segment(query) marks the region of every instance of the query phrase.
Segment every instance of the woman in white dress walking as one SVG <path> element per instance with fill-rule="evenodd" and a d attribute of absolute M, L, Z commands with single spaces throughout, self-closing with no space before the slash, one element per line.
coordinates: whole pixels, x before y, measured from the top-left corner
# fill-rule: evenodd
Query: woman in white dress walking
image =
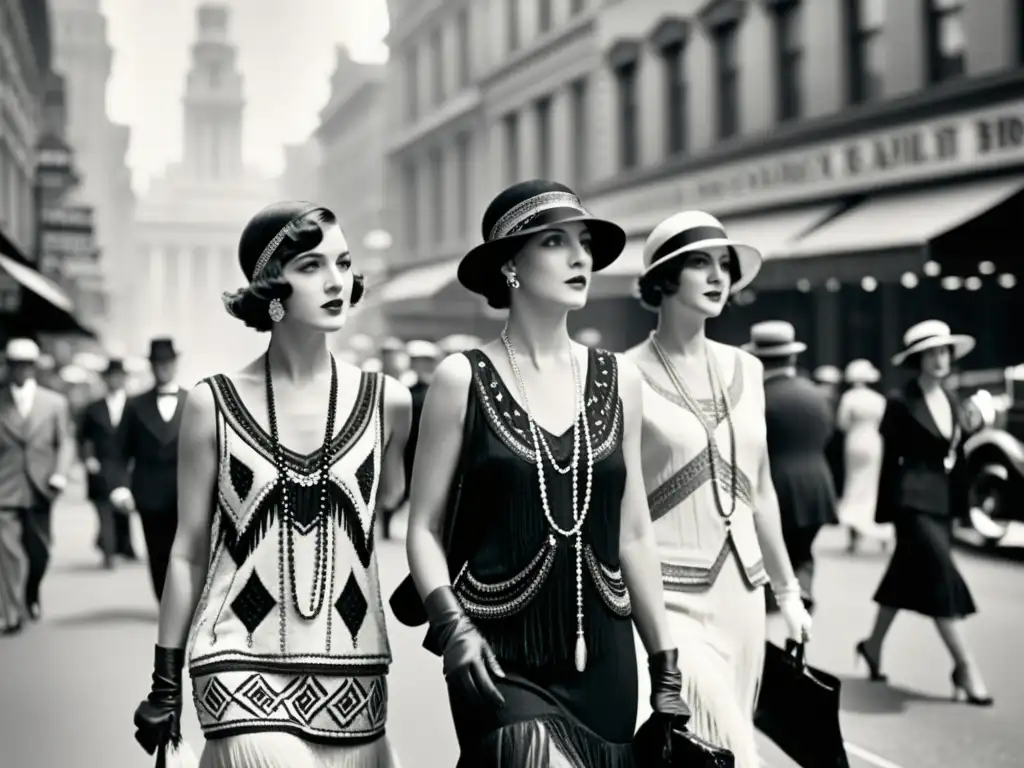
<path fill-rule="evenodd" d="M 879 371 L 866 358 L 850 361 L 845 370 L 844 379 L 850 388 L 840 397 L 837 414 L 837 427 L 844 435 L 844 486 L 838 509 L 839 520 L 850 530 L 849 550 L 854 553 L 860 540 L 867 539 L 887 544 L 892 535 L 891 525 L 878 525 L 874 520 L 882 455 L 882 440 L 879 429 L 885 409 L 885 397 L 870 386 L 881 379 Z"/>

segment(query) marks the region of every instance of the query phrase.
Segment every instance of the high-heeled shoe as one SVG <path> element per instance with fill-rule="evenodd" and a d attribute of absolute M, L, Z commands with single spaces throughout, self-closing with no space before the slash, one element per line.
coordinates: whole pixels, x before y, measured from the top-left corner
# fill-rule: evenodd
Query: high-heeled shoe
<path fill-rule="evenodd" d="M 968 684 L 968 679 L 966 675 L 966 668 L 958 666 L 953 669 L 951 676 L 951 681 L 953 689 L 952 700 L 958 702 L 963 701 L 970 705 L 984 707 L 988 707 L 994 705 L 994 698 L 990 695 L 981 696 L 972 691 Z"/>
<path fill-rule="evenodd" d="M 859 641 L 855 647 L 855 655 L 864 661 L 868 668 L 870 681 L 875 682 L 886 682 L 888 677 L 880 671 L 880 662 L 869 654 L 865 641 Z"/>

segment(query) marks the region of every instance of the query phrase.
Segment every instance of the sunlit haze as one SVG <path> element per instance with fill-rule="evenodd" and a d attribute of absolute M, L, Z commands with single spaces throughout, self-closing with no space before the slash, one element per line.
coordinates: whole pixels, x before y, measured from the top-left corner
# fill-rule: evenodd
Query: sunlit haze
<path fill-rule="evenodd" d="M 244 77 L 247 103 L 244 128 L 244 153 L 247 164 L 271 175 L 282 169 L 283 145 L 303 141 L 316 126 L 320 108 L 325 104 L 337 45 L 344 44 L 358 61 L 382 61 L 388 54 L 382 42 L 388 27 L 386 3 L 379 0 L 226 0 L 231 10 L 229 33 L 238 50 L 239 67 Z M 129 160 L 137 192 L 145 189 L 151 178 L 180 157 L 182 142 L 182 99 L 192 43 L 195 37 L 195 10 L 200 0 L 102 0 L 101 5 L 108 21 L 108 39 L 114 51 L 113 68 L 108 90 L 108 112 L 113 120 L 131 126 L 132 134 Z"/>

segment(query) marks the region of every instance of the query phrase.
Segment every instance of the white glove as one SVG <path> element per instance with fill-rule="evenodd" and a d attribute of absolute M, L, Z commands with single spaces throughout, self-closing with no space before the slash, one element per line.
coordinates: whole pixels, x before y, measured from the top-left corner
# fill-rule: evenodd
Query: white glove
<path fill-rule="evenodd" d="M 53 474 L 48 481 L 49 486 L 56 491 L 60 492 L 66 488 L 67 480 L 62 474 Z"/>
<path fill-rule="evenodd" d="M 89 474 L 97 474 L 101 469 L 101 465 L 98 459 L 94 457 L 87 457 L 83 462 L 86 469 Z"/>
<path fill-rule="evenodd" d="M 777 600 L 780 612 L 786 624 L 789 636 L 793 640 L 800 643 L 804 643 L 810 640 L 810 636 L 812 624 L 812 618 L 805 607 L 799 591 L 794 592 L 790 591 Z"/>
<path fill-rule="evenodd" d="M 117 508 L 128 511 L 133 510 L 135 505 L 133 496 L 130 490 L 125 487 L 120 487 L 111 491 L 109 498 L 111 503 Z"/>

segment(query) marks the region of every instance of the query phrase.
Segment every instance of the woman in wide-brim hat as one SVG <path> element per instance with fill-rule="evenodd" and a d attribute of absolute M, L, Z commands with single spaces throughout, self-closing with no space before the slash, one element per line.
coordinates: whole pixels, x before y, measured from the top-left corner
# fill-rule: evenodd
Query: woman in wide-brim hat
<path fill-rule="evenodd" d="M 197 718 L 206 739 L 200 763 L 206 768 L 390 768 L 397 764 L 387 737 L 387 678 L 391 657 L 374 544 L 374 522 L 379 508 L 393 508 L 404 492 L 403 452 L 411 421 L 411 394 L 396 379 L 365 371 L 330 354 L 328 335 L 342 329 L 349 309 L 360 301 L 364 287 L 336 215 L 321 205 L 291 200 L 257 211 L 241 233 L 237 252 L 245 287 L 222 297 L 228 313 L 251 328 L 268 333 L 267 351 L 240 370 L 211 376 L 189 391 L 178 418 L 178 523 L 173 556 L 162 598 L 151 691 L 135 712 L 136 738 L 149 753 L 180 740 L 185 666 L 191 677 Z M 172 344 L 154 342 L 154 359 L 167 359 L 173 352 Z"/>
<path fill-rule="evenodd" d="M 979 706 L 992 704 L 980 671 L 960 632 L 962 620 L 976 611 L 972 596 L 952 557 L 952 526 L 956 519 L 969 521 L 968 479 L 964 447 L 970 428 L 962 405 L 955 393 L 944 385 L 954 361 L 969 353 L 975 344 L 973 337 L 953 333 L 946 322 L 931 319 L 914 325 L 904 335 L 903 348 L 892 361 L 915 374 L 902 390 L 889 396 L 879 429 L 883 443 L 875 520 L 895 525 L 895 546 L 888 568 L 873 597 L 879 608 L 871 635 L 857 646 L 857 652 L 867 664 L 872 679 L 884 680 L 880 667 L 883 642 L 899 610 L 909 610 L 933 619 L 955 663 L 951 675 L 954 696 Z"/>
<path fill-rule="evenodd" d="M 772 585 L 792 637 L 805 640 L 811 624 L 781 534 L 777 498 L 767 471 L 764 411 L 763 366 L 755 355 L 795 356 L 805 349 L 790 325 L 769 324 L 753 329 L 753 353 L 707 339 L 705 323 L 721 314 L 729 298 L 752 283 L 763 261 L 756 248 L 730 238 L 722 224 L 707 212 L 689 210 L 670 217 L 653 229 L 644 246 L 643 271 L 638 282 L 641 302 L 658 315 L 658 326 L 647 340 L 627 353 L 643 374 L 643 475 L 657 537 L 674 641 L 684 650 L 684 694 L 693 710 L 691 725 L 696 734 L 731 749 L 740 768 L 759 766 L 753 718 L 765 648 L 765 583 Z"/>
<path fill-rule="evenodd" d="M 593 272 L 609 265 L 621 252 L 626 238 L 619 226 L 591 215 L 569 187 L 539 179 L 514 185 L 499 194 L 483 215 L 483 243 L 463 258 L 458 274 L 463 286 L 510 312 L 500 338 L 446 358 L 437 368 L 424 405 L 414 465 L 408 543 L 411 578 L 391 598 L 397 618 L 410 626 L 429 621 L 428 645 L 443 658 L 453 719 L 465 766 L 516 768 L 539 765 L 630 766 L 637 704 L 636 658 L 630 618 L 639 626 L 649 657 L 659 711 L 667 715 L 685 714 L 653 547 L 646 496 L 639 478 L 640 380 L 634 370 L 618 366 L 614 354 L 572 342 L 567 329 L 567 313 L 584 306 Z"/>
<path fill-rule="evenodd" d="M 863 539 L 880 542 L 886 547 L 892 536 L 892 526 L 875 523 L 874 519 L 882 457 L 882 441 L 879 428 L 886 406 L 885 397 L 871 386 L 881 380 L 881 374 L 868 359 L 856 359 L 846 365 L 842 378 L 849 386 L 839 399 L 836 422 L 843 448 L 843 477 L 842 494 L 837 507 L 840 522 L 849 529 L 848 551 L 854 553 Z"/>

